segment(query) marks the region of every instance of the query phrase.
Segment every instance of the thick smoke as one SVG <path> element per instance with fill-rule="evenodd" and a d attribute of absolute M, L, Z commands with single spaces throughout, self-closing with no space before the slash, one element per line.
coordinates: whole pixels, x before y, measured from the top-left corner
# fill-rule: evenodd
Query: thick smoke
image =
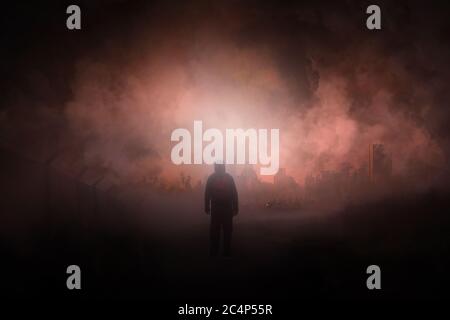
<path fill-rule="evenodd" d="M 56 95 L 52 89 L 58 88 L 51 61 L 34 73 L 29 73 L 28 86 L 11 95 L 5 110 L 1 115 L 2 127 L 8 144 L 22 150 L 34 149 L 33 155 L 58 153 L 65 170 L 75 173 L 85 167 L 108 172 L 123 183 L 137 181 L 145 177 L 158 176 L 171 180 L 183 171 L 198 179 L 202 178 L 211 168 L 187 166 L 177 167 L 170 162 L 170 133 L 177 127 L 192 129 L 193 120 L 203 120 L 205 127 L 226 128 L 279 128 L 281 136 L 280 163 L 301 185 L 307 175 L 314 175 L 323 170 L 336 170 L 346 163 L 356 169 L 367 164 L 369 143 L 383 143 L 392 157 L 394 174 L 404 174 L 420 168 L 441 168 L 445 166 L 448 149 L 448 130 L 445 124 L 448 114 L 444 109 L 448 99 L 444 89 L 449 73 L 445 58 L 448 54 L 448 44 L 441 43 L 441 32 L 449 27 L 444 13 L 432 16 L 421 5 L 381 4 L 383 15 L 383 30 L 374 32 L 365 29 L 365 2 L 330 4 L 301 4 L 281 5 L 256 2 L 235 3 L 157 4 L 130 9 L 121 16 L 119 2 L 111 5 L 113 14 L 122 17 L 118 21 L 102 20 L 109 28 L 95 26 L 91 19 L 93 34 L 105 35 L 95 46 L 85 47 L 70 60 L 68 93 L 61 89 Z M 33 106 L 31 121 L 16 111 L 25 104 Z M 30 136 L 37 141 L 27 142 L 25 138 Z M 97 38 L 91 35 L 90 44 Z"/>

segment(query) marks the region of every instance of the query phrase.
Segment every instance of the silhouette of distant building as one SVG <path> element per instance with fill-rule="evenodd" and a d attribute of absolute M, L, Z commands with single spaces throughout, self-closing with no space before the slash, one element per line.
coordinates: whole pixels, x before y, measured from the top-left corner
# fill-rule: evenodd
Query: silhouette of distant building
<path fill-rule="evenodd" d="M 252 165 L 245 165 L 245 166 L 242 171 L 240 176 L 238 177 L 237 182 L 240 186 L 248 190 L 254 190 L 259 186 L 260 182 L 256 173 Z"/>
<path fill-rule="evenodd" d="M 286 171 L 285 168 L 280 168 L 274 177 L 274 185 L 279 188 L 284 188 L 295 187 L 296 185 L 296 183 L 293 177 L 286 175 Z"/>
<path fill-rule="evenodd" d="M 300 202 L 300 195 L 301 191 L 299 186 L 293 177 L 286 174 L 285 168 L 280 168 L 277 173 L 274 177 L 274 189 L 273 196 L 277 199 L 275 199 L 279 206 L 288 208 L 298 207 Z"/>
<path fill-rule="evenodd" d="M 369 177 L 370 181 L 376 181 L 390 177 L 392 172 L 392 161 L 390 156 L 386 152 L 383 144 L 371 144 L 369 147 Z"/>

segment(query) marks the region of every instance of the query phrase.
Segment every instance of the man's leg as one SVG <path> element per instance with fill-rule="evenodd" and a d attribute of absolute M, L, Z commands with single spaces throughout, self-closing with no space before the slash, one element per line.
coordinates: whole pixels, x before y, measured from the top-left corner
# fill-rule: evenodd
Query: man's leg
<path fill-rule="evenodd" d="M 232 212 L 228 214 L 224 215 L 222 222 L 223 231 L 224 237 L 224 249 L 223 253 L 226 257 L 227 256 L 231 255 L 231 247 L 232 227 L 233 227 L 232 222 L 233 217 Z"/>
<path fill-rule="evenodd" d="M 210 235 L 210 254 L 211 256 L 215 256 L 218 254 L 220 237 L 220 228 L 221 226 L 219 217 L 217 214 L 211 213 Z"/>

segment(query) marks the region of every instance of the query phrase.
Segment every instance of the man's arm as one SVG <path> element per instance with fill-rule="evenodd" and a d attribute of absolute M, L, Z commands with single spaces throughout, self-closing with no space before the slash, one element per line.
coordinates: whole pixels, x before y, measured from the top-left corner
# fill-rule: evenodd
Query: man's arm
<path fill-rule="evenodd" d="M 232 201 L 233 215 L 237 215 L 239 212 L 238 195 L 236 187 L 234 181 L 234 180 L 231 176 L 232 194 Z"/>
<path fill-rule="evenodd" d="M 205 188 L 204 205 L 204 209 L 206 214 L 210 214 L 211 212 L 210 204 L 211 200 L 211 193 L 210 188 L 211 180 L 210 176 L 207 180 L 206 186 Z"/>

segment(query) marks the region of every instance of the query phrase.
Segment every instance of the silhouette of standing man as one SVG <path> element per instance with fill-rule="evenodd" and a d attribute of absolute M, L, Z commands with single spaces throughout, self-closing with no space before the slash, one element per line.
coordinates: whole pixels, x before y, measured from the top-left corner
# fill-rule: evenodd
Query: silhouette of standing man
<path fill-rule="evenodd" d="M 234 181 L 231 175 L 225 172 L 225 165 L 216 163 L 214 166 L 214 173 L 208 177 L 205 192 L 205 210 L 206 214 L 211 215 L 210 236 L 210 252 L 211 256 L 215 256 L 218 254 L 220 242 L 220 232 L 223 231 L 223 254 L 228 257 L 231 253 L 231 246 L 232 224 L 233 216 L 238 215 L 238 196 Z"/>

